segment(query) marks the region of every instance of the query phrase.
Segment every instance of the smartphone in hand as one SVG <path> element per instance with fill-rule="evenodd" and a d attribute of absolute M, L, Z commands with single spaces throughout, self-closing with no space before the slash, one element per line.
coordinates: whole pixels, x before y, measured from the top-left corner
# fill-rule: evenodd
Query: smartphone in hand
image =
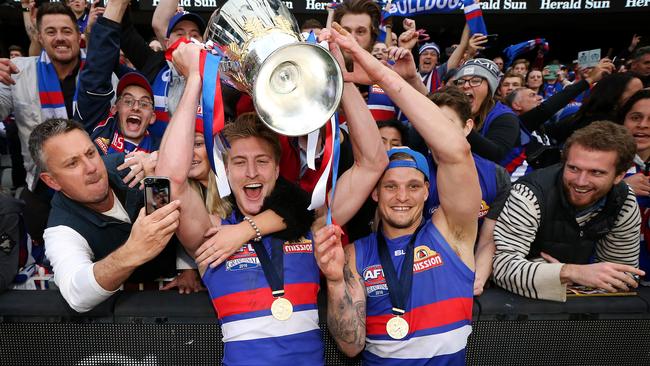
<path fill-rule="evenodd" d="M 147 215 L 151 214 L 157 209 L 162 207 L 170 202 L 170 181 L 168 177 L 153 176 L 144 178 L 144 187 L 145 185 L 144 193 L 146 212 Z"/>

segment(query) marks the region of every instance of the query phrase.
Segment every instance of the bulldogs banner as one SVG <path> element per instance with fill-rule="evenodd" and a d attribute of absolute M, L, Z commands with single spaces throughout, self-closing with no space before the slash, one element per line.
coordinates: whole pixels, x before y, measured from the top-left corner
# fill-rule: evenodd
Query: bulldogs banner
<path fill-rule="evenodd" d="M 464 2 L 460 0 L 397 0 L 392 2 L 391 7 L 388 12 L 392 16 L 400 16 L 405 17 L 424 14 L 441 13 L 448 13 L 461 8 Z"/>

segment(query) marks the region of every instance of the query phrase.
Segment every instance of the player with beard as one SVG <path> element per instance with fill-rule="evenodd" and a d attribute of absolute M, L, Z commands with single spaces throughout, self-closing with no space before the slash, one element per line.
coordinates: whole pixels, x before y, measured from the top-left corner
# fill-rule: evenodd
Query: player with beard
<path fill-rule="evenodd" d="M 121 153 L 102 157 L 81 125 L 74 121 L 63 119 L 50 119 L 35 128 L 30 137 L 29 151 L 41 170 L 40 177 L 55 192 L 52 202 L 52 208 L 44 235 L 46 254 L 52 264 L 56 283 L 63 297 L 72 308 L 79 312 L 89 311 L 112 295 L 125 283 L 140 283 L 162 277 L 166 277 L 175 272 L 175 251 L 173 247 L 166 248 L 167 243 L 178 225 L 179 211 L 179 202 L 175 200 L 146 217 L 142 191 L 126 186 L 117 171 L 117 165 L 122 163 Z"/>
<path fill-rule="evenodd" d="M 438 160 L 437 182 L 441 206 L 429 218 L 421 215 L 428 195 L 429 171 L 425 157 L 409 148 L 396 148 L 389 151 L 390 162 L 371 195 L 378 203 L 380 223 L 378 232 L 342 248 L 340 241 L 340 229 L 331 225 L 318 231 L 315 238 L 317 262 L 327 280 L 328 296 L 328 327 L 339 346 L 346 354 L 353 356 L 365 349 L 363 355 L 364 365 L 394 363 L 399 365 L 442 363 L 453 364 L 464 363 L 465 347 L 471 328 L 474 270 L 473 246 L 477 233 L 476 209 L 480 206 L 480 189 L 470 147 L 460 129 L 452 124 L 435 104 L 405 82 L 399 75 L 385 67 L 357 44 L 349 33 L 335 23 L 327 36 L 350 55 L 355 64 L 355 73 L 346 75 L 348 80 L 367 83 L 378 83 L 405 113 Z M 396 63 L 413 61 L 399 58 Z"/>

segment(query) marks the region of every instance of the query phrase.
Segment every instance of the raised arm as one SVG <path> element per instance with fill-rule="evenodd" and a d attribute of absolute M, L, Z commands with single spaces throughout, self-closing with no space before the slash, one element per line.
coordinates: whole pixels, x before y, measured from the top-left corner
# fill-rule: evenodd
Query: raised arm
<path fill-rule="evenodd" d="M 195 130 L 195 121 L 202 85 L 199 69 L 200 47 L 193 44 L 182 44 L 174 53 L 174 62 L 179 72 L 186 77 L 186 86 L 178 108 L 169 123 L 160 146 L 158 161 L 155 172 L 160 176 L 170 177 L 172 199 L 181 200 L 181 216 L 177 235 L 189 254 L 194 255 L 201 271 L 209 264 L 216 266 L 224 260 L 242 245 L 256 236 L 255 230 L 246 222 L 221 228 L 208 240 L 204 235 L 212 226 L 205 204 L 197 193 L 192 190 L 187 180 L 191 164 Z M 282 217 L 270 209 L 252 217 L 262 235 L 276 232 L 286 229 L 286 225 Z"/>
<path fill-rule="evenodd" d="M 29 9 L 29 11 L 22 11 L 25 30 L 30 40 L 30 45 L 28 51 L 28 56 L 38 56 L 42 49 L 42 47 L 38 39 L 38 31 L 36 25 L 36 15 L 38 10 L 36 4 L 34 0 L 21 0 L 21 7 L 24 9 Z"/>
<path fill-rule="evenodd" d="M 337 182 L 337 187 L 332 207 L 332 213 L 335 220 L 338 224 L 343 225 L 352 218 L 367 199 L 384 170 L 388 161 L 377 126 L 363 98 L 354 83 L 346 82 L 342 98 L 342 102 L 348 125 L 354 158 L 354 165 L 344 173 Z"/>
<path fill-rule="evenodd" d="M 465 52 L 469 44 L 470 34 L 469 28 L 467 24 L 465 24 L 461 38 L 459 44 L 450 56 L 447 62 L 447 70 L 459 67 L 462 60 Z"/>
<path fill-rule="evenodd" d="M 120 46 L 119 39 L 120 25 L 109 18 L 99 18 L 94 27 L 95 31 L 91 32 L 88 43 L 87 58 L 85 66 L 79 74 L 79 79 L 77 107 L 74 112 L 75 118 L 82 122 L 87 132 L 91 134 L 99 122 L 105 119 L 109 112 L 113 95 L 112 72 L 119 61 L 119 50 Z"/>
<path fill-rule="evenodd" d="M 206 208 L 199 195 L 191 189 L 187 180 L 191 165 L 194 140 L 196 112 L 198 107 L 202 84 L 199 68 L 200 47 L 196 45 L 181 45 L 174 54 L 174 61 L 179 70 L 182 69 L 186 79 L 186 85 L 180 102 L 177 109 L 169 123 L 162 140 L 159 150 L 158 162 L 155 170 L 156 175 L 169 177 L 171 186 L 171 195 L 173 200 L 180 200 L 181 215 L 177 235 L 189 253 L 194 253 L 204 240 L 203 234 L 211 227 L 210 219 Z"/>
<path fill-rule="evenodd" d="M 179 0 L 160 0 L 154 12 L 152 19 L 152 27 L 154 31 L 156 38 L 164 47 L 167 39 L 166 34 L 170 19 L 171 19 L 176 12 L 178 8 Z"/>
<path fill-rule="evenodd" d="M 352 57 L 355 63 L 355 75 L 345 74 L 348 79 L 365 78 L 380 85 L 388 95 L 402 110 L 427 143 L 438 162 L 437 183 L 442 208 L 434 213 L 434 221 L 453 246 L 460 246 L 461 257 L 468 266 L 474 268 L 473 249 L 477 231 L 476 209 L 480 206 L 480 189 L 476 170 L 468 143 L 460 129 L 455 128 L 444 116 L 436 105 L 412 87 L 396 73 L 384 66 L 359 46 L 349 34 L 335 23 L 331 32 L 331 38 Z M 365 72 L 365 75 L 356 74 Z"/>

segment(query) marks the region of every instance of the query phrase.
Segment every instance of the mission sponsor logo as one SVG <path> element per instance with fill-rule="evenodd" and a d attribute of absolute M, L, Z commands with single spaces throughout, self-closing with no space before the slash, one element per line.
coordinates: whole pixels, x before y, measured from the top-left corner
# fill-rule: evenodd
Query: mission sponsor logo
<path fill-rule="evenodd" d="M 380 86 L 375 84 L 376 85 L 372 85 L 371 90 L 372 93 L 375 94 L 385 94 L 385 92 Z"/>
<path fill-rule="evenodd" d="M 297 241 L 285 242 L 283 248 L 285 254 L 306 253 L 313 253 L 313 245 L 311 240 L 302 237 Z"/>
<path fill-rule="evenodd" d="M 444 263 L 439 253 L 435 251 L 424 245 L 419 245 L 414 250 L 414 257 L 413 272 L 416 273 L 422 272 L 441 265 Z"/>
<path fill-rule="evenodd" d="M 481 203 L 481 205 L 478 216 L 479 219 L 485 217 L 489 211 L 490 207 L 485 201 L 486 200 L 482 200 Z"/>
<path fill-rule="evenodd" d="M 388 294 L 388 289 L 381 265 L 371 265 L 373 266 L 366 267 L 363 271 L 363 277 L 366 290 L 368 297 L 378 297 L 383 296 Z"/>
<path fill-rule="evenodd" d="M 246 243 L 239 250 L 229 257 L 226 263 L 226 271 L 234 271 L 250 269 L 254 268 L 258 268 L 260 264 L 259 260 L 251 244 Z"/>
<path fill-rule="evenodd" d="M 108 138 L 99 137 L 94 140 L 94 141 L 101 150 L 106 154 L 108 150 L 108 146 L 109 140 Z"/>

